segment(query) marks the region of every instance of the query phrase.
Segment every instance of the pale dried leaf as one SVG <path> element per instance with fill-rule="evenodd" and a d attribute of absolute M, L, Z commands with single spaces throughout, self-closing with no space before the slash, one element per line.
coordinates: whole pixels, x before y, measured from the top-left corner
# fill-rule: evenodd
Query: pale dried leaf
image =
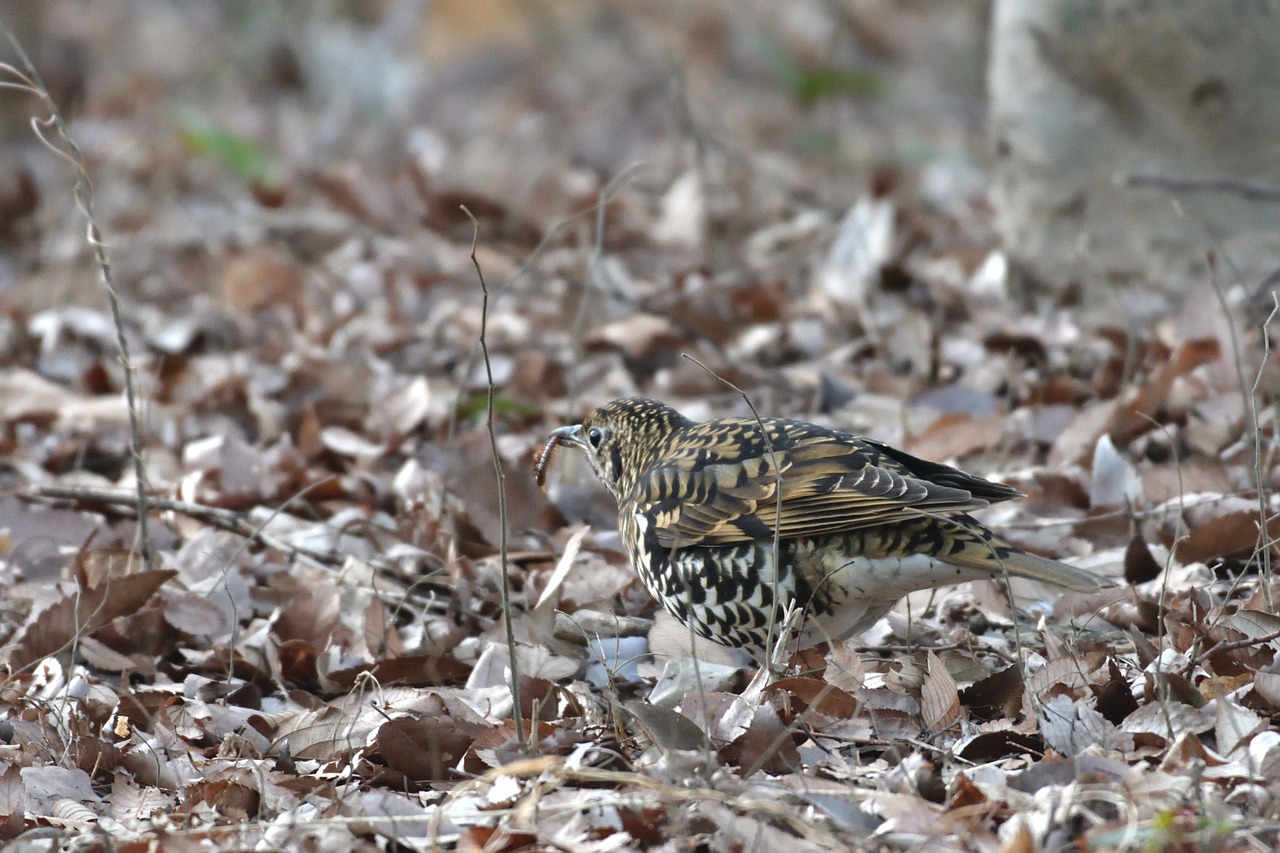
<path fill-rule="evenodd" d="M 931 650 L 927 655 L 928 665 L 928 675 L 921 689 L 921 711 L 926 727 L 934 731 L 940 731 L 947 728 L 958 719 L 961 713 L 961 707 L 956 682 L 944 664 Z"/>
<path fill-rule="evenodd" d="M 666 751 L 710 749 L 710 744 L 704 731 L 693 721 L 679 711 L 637 700 L 625 704 L 626 709 L 642 726 L 644 731 L 652 741 Z"/>
<path fill-rule="evenodd" d="M 1104 434 L 1096 441 L 1091 467 L 1090 496 L 1090 506 L 1095 508 L 1118 505 L 1131 505 L 1141 500 L 1142 484 L 1136 470 L 1116 448 L 1109 435 Z"/>
<path fill-rule="evenodd" d="M 4 763 L 4 768 L 0 775 L 0 825 L 10 830 L 16 825 L 19 830 L 26 808 L 26 790 L 21 768 L 14 764 Z"/>
<path fill-rule="evenodd" d="M 87 830 L 98 822 L 98 814 L 77 801 L 70 799 L 59 799 L 53 805 L 50 818 L 51 823 L 83 831 Z"/>
<path fill-rule="evenodd" d="M 703 185 L 699 171 L 691 170 L 678 177 L 661 200 L 661 211 L 657 220 L 652 227 L 653 238 L 658 242 L 692 249 L 702 244 L 705 231 L 705 199 Z"/>
<path fill-rule="evenodd" d="M 852 646 L 841 640 L 832 642 L 827 658 L 827 665 L 824 675 L 826 681 L 852 694 L 861 689 L 865 681 L 866 671 L 862 658 Z"/>
<path fill-rule="evenodd" d="M 866 306 L 868 288 L 878 278 L 881 268 L 891 259 L 895 233 L 895 206 L 891 199 L 874 199 L 863 195 L 850 209 L 839 225 L 829 255 L 818 273 L 818 282 L 826 296 L 839 304 L 861 308 Z"/>
<path fill-rule="evenodd" d="M 1170 742 L 1185 734 L 1199 734 L 1214 728 L 1215 722 L 1213 716 L 1204 714 L 1200 709 L 1175 701 L 1154 701 L 1143 705 L 1124 720 L 1120 727 L 1122 731 L 1132 734 L 1152 734 Z"/>
<path fill-rule="evenodd" d="M 47 380 L 38 374 L 19 368 L 0 371 L 0 409 L 4 414 L 5 422 L 12 423 L 35 419 L 53 420 L 75 396 L 61 386 Z"/>
<path fill-rule="evenodd" d="M 1132 739 L 1121 732 L 1096 710 L 1064 696 L 1055 696 L 1051 701 L 1041 704 L 1037 711 L 1041 733 L 1047 744 L 1065 756 L 1074 756 L 1094 745 L 1111 750 L 1124 750 L 1132 748 Z"/>
<path fill-rule="evenodd" d="M 189 592 L 173 590 L 162 593 L 164 618 L 169 625 L 190 636 L 218 636 L 229 629 L 228 621 L 224 613 L 208 597 Z"/>
<path fill-rule="evenodd" d="M 57 802 L 67 800 L 83 803 L 97 803 L 99 799 L 93 788 L 89 775 L 82 769 L 53 766 L 32 766 L 22 768 L 21 775 L 28 802 L 28 809 L 36 814 L 51 815 Z"/>
<path fill-rule="evenodd" d="M 373 414 L 377 421 L 374 427 L 375 432 L 384 436 L 391 435 L 408 435 L 423 424 L 432 408 L 432 400 L 427 377 L 417 376 L 384 396 L 373 409 Z"/>
<path fill-rule="evenodd" d="M 1231 755 L 1246 745 L 1252 736 L 1268 727 L 1267 723 L 1258 715 L 1228 696 L 1223 696 L 1216 699 L 1217 713 L 1214 731 L 1218 751 L 1225 755 Z"/>

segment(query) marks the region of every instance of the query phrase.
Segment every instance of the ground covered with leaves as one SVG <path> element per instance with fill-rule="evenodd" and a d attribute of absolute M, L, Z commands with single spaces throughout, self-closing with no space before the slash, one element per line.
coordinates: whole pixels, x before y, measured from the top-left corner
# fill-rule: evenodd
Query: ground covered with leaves
<path fill-rule="evenodd" d="M 979 106 L 954 97 L 923 111 L 906 95 L 933 30 L 895 51 L 912 19 L 841 17 L 834 5 L 586 4 L 569 9 L 496 3 L 481 26 L 458 4 L 440 3 L 427 24 L 395 18 L 416 4 L 337 3 L 331 8 L 121 3 L 109 8 L 51 4 L 26 44 L 84 156 L 121 313 L 113 319 L 70 166 L 14 123 L 0 177 L 0 643 L 0 836 L 80 849 L 922 849 L 1269 849 L 1280 842 L 1280 586 L 1271 579 L 1278 527 L 1273 295 L 1229 271 L 1184 295 L 1129 281 L 1102 305 L 1067 283 L 1025 282 L 1005 260 L 990 217 Z M 865 434 L 1018 486 L 1029 498 L 982 516 L 1023 547 L 1116 577 L 1117 588 L 1085 597 L 1027 585 L 972 584 L 914 595 L 864 637 L 799 654 L 780 672 L 710 649 L 695 669 L 620 552 L 611 502 L 577 453 L 558 454 L 541 491 L 532 466 L 549 432 L 610 398 L 643 392 L 698 418 L 750 413 L 738 385 L 761 414 L 801 418 Z M 8 117 L 49 115 L 39 98 L 6 91 Z M 142 531 L 131 442 L 137 437 L 146 489 Z M 120 337 L 128 344 L 137 428 L 126 396 Z"/>

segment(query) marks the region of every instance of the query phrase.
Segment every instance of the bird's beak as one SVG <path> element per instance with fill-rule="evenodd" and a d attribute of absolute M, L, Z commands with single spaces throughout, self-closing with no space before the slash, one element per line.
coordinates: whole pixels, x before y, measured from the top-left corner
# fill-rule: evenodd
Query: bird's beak
<path fill-rule="evenodd" d="M 534 471 L 534 478 L 539 487 L 545 488 L 546 473 L 557 448 L 562 444 L 567 444 L 585 449 L 587 445 L 582 438 L 582 429 L 580 424 L 560 427 L 552 431 L 549 439 L 537 460 Z"/>
<path fill-rule="evenodd" d="M 579 447 L 585 447 L 586 445 L 582 435 L 582 424 L 563 426 L 552 431 L 551 435 L 553 439 L 563 443 Z"/>

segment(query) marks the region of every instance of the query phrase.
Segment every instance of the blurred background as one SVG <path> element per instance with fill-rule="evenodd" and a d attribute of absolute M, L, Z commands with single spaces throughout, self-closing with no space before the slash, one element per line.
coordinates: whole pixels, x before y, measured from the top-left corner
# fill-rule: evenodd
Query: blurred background
<path fill-rule="evenodd" d="M 75 153 L 47 117 L 13 42 L 0 42 L 0 289 L 0 789 L 0 838 L 23 831 L 164 833 L 175 844 L 216 820 L 240 848 L 329 831 L 325 849 L 376 849 L 366 814 L 390 814 L 377 831 L 465 849 L 679 847 L 724 830 L 743 848 L 843 849 L 854 843 L 999 849 L 1219 849 L 1234 827 L 1258 830 L 1249 850 L 1274 848 L 1280 683 L 1274 566 L 1280 540 L 1276 304 L 1280 247 L 1280 7 L 1278 0 L 115 0 L 0 3 L 83 157 L 120 307 L 114 318 L 77 198 Z M 837 426 L 1013 485 L 1028 496 L 984 510 L 983 520 L 1022 547 L 1127 581 L 1100 599 L 977 583 L 911 596 L 871 632 L 866 653 L 837 645 L 827 667 L 774 683 L 745 717 L 737 680 L 700 682 L 682 716 L 643 717 L 650 684 L 633 662 L 681 653 L 618 544 L 616 509 L 578 452 L 558 453 L 540 490 L 532 468 L 551 431 L 612 397 L 657 396 L 695 419 L 757 412 Z M 556 762 L 496 770 L 528 755 L 515 739 L 514 709 Z M 151 502 L 146 543 L 136 524 L 134 438 Z M 119 340 L 128 343 L 139 424 L 132 428 Z M 642 784 L 578 775 L 597 760 Z M 704 721 L 721 763 L 703 763 Z M 502 515 L 492 447 L 506 471 Z M 760 769 L 795 777 L 757 787 Z"/>

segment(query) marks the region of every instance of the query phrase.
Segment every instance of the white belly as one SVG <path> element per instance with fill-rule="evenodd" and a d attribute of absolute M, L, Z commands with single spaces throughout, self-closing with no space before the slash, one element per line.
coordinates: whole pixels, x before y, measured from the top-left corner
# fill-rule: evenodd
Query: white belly
<path fill-rule="evenodd" d="M 800 644 L 806 646 L 835 639 L 846 639 L 869 629 L 908 593 L 951 583 L 957 583 L 989 576 L 980 571 L 952 566 L 925 555 L 917 554 L 891 558 L 846 557 L 835 554 L 824 560 L 824 581 L 815 584 L 813 603 L 800 631 Z"/>

